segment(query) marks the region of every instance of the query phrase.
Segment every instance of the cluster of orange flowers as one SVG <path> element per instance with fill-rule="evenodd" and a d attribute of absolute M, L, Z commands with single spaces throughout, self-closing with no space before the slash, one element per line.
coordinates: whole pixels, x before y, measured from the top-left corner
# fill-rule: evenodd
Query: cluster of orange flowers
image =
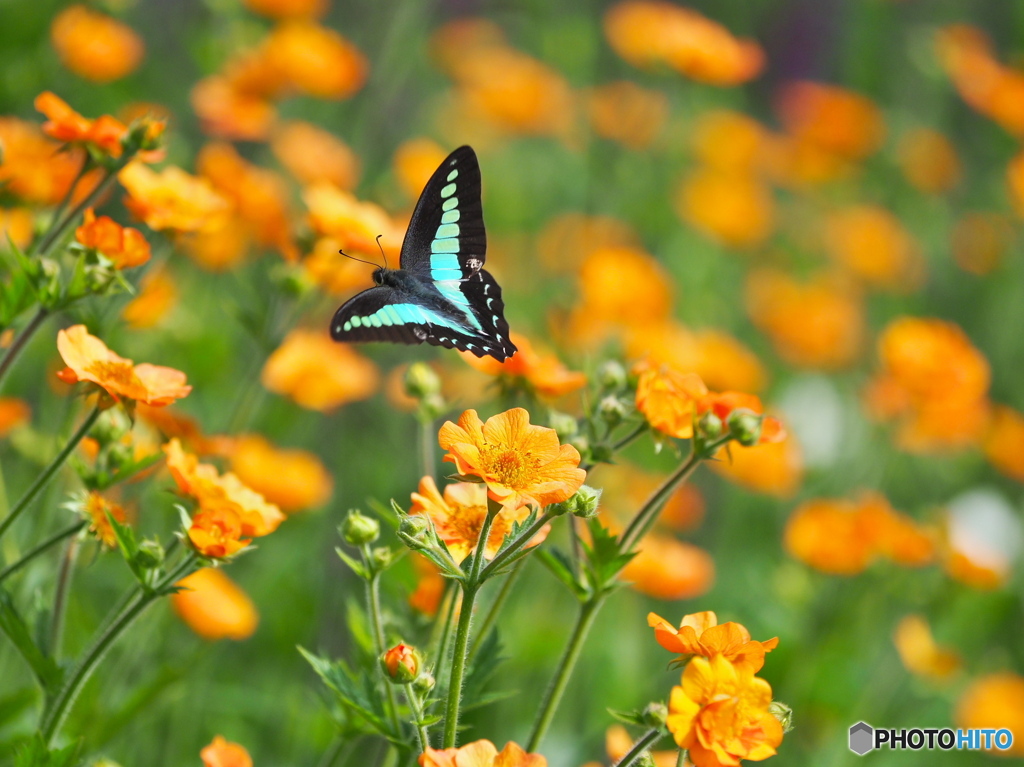
<path fill-rule="evenodd" d="M 732 621 L 720 625 L 714 612 L 706 611 L 684 616 L 678 628 L 653 613 L 648 616 L 649 625 L 654 628 L 657 641 L 663 648 L 680 655 L 679 661 L 686 663 L 681 686 L 674 687 L 671 693 L 667 726 L 680 748 L 687 749 L 690 761 L 697 767 L 719 767 L 738 764 L 742 760 L 760 761 L 774 755 L 783 737 L 783 726 L 769 708 L 773 700 L 770 684 L 755 675 L 763 667 L 766 653 L 778 646 L 777 637 L 763 642 L 753 640 L 745 627 Z"/>
<path fill-rule="evenodd" d="M 50 30 L 52 44 L 63 65 L 76 74 L 91 81 L 103 83 L 121 79 L 135 70 L 142 61 L 145 49 L 142 39 L 129 27 L 113 18 L 81 4 L 75 4 L 64 9 L 53 18 Z"/>
<path fill-rule="evenodd" d="M 291 17 L 282 19 L 259 45 L 235 55 L 225 63 L 221 72 L 201 80 L 192 90 L 192 104 L 207 133 L 221 138 L 254 141 L 266 140 L 271 134 L 277 119 L 276 101 L 292 93 L 299 93 L 325 99 L 348 98 L 361 88 L 367 78 L 368 64 L 364 56 L 353 44 L 331 29 L 321 26 L 306 14 L 283 14 Z"/>

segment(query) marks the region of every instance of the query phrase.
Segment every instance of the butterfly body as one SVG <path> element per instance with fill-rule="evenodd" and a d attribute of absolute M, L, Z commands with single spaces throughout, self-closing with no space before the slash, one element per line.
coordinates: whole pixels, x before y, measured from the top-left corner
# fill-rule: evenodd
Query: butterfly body
<path fill-rule="evenodd" d="M 486 256 L 486 239 L 480 199 L 480 171 L 473 149 L 465 146 L 454 151 L 433 174 L 416 205 L 402 248 L 399 269 L 378 268 L 373 276 L 376 286 L 353 297 L 336 312 L 331 324 L 331 335 L 337 341 L 386 341 L 411 344 L 426 343 L 468 351 L 479 357 L 489 355 L 501 362 L 518 351 L 509 336 L 500 287 L 483 267 Z"/>

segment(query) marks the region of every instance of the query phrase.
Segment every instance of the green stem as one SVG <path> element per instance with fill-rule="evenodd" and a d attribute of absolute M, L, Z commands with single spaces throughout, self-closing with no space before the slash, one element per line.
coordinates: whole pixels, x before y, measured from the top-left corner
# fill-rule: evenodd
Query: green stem
<path fill-rule="evenodd" d="M 44 307 L 40 307 L 34 316 L 18 335 L 0 362 L 0 383 L 1 383 L 28 341 L 40 327 L 49 314 L 49 310 Z"/>
<path fill-rule="evenodd" d="M 26 565 L 37 556 L 69 536 L 73 535 L 79 531 L 87 524 L 85 520 L 81 520 L 56 533 L 24 554 L 20 559 L 0 570 L 0 582 Z"/>
<path fill-rule="evenodd" d="M 435 474 L 434 447 L 435 445 L 435 434 L 432 421 L 423 416 L 417 416 L 418 423 L 421 470 L 421 476 L 428 476 L 433 478 Z"/>
<path fill-rule="evenodd" d="M 423 705 L 418 694 L 411 685 L 406 685 L 406 692 L 408 701 L 414 717 L 416 731 L 420 754 L 424 753 L 428 747 L 430 747 L 429 733 L 426 725 L 422 724 L 424 718 Z"/>
<path fill-rule="evenodd" d="M 383 679 L 391 722 L 394 729 L 394 735 L 400 738 L 402 733 L 401 722 L 399 718 L 396 698 L 392 682 L 387 677 L 379 663 L 385 652 L 385 638 L 381 613 L 379 593 L 379 573 L 373 572 L 372 576 L 366 579 L 367 601 L 370 613 L 379 672 Z M 371 561 L 369 545 L 362 546 L 364 566 L 370 569 Z"/>
<path fill-rule="evenodd" d="M 554 514 L 546 513 L 535 521 L 533 525 L 521 532 L 519 536 L 494 558 L 480 573 L 480 579 L 481 583 L 487 580 L 500 570 L 500 568 L 519 552 L 524 546 L 538 534 L 540 530 L 554 518 Z"/>
<path fill-rule="evenodd" d="M 599 592 L 581 604 L 579 614 L 565 650 L 560 660 L 555 674 L 546 692 L 538 713 L 526 750 L 534 753 L 547 732 L 581 652 L 584 642 L 603 603 L 607 592 Z"/>
<path fill-rule="evenodd" d="M 51 621 L 49 646 L 51 655 L 55 660 L 60 661 L 63 628 L 67 605 L 67 599 L 80 546 L 80 538 L 70 538 L 60 568 L 58 575 L 54 598 Z"/>
<path fill-rule="evenodd" d="M 122 157 L 115 167 L 109 170 L 107 176 L 73 209 L 56 225 L 51 227 L 40 243 L 38 250 L 39 256 L 45 256 L 69 224 L 76 219 L 88 208 L 93 206 L 95 202 L 117 178 L 117 174 L 127 163 L 128 157 Z"/>
<path fill-rule="evenodd" d="M 469 576 L 462 584 L 463 596 L 453 651 L 452 664 L 447 692 L 443 748 L 454 748 L 456 740 L 463 683 L 468 657 L 468 647 L 474 602 L 480 588 L 482 566 L 493 520 L 501 510 L 501 505 L 488 498 L 488 512 L 482 525 Z"/>
<path fill-rule="evenodd" d="M 117 615 L 92 643 L 79 663 L 74 668 L 69 678 L 44 711 L 40 731 L 45 745 L 49 748 L 82 688 L 109 649 L 120 636 L 151 603 L 163 595 L 163 591 L 195 569 L 195 557 L 190 553 L 152 589 L 146 589 L 140 585 L 133 596 Z"/>
<path fill-rule="evenodd" d="M 6 517 L 0 523 L 0 539 L 21 513 L 27 509 L 31 502 L 46 485 L 62 465 L 81 440 L 88 432 L 101 412 L 99 408 L 95 408 L 85 420 L 61 451 L 37 478 Z"/>
<path fill-rule="evenodd" d="M 91 168 L 90 156 L 86 153 L 80 168 L 67 191 L 54 210 L 49 225 L 49 230 L 53 229 L 73 197 L 73 194 L 79 183 Z M 29 253 L 29 255 L 33 255 L 35 251 L 35 243 Z"/>
<path fill-rule="evenodd" d="M 633 747 L 616 763 L 615 767 L 629 767 L 639 760 L 641 756 L 663 736 L 663 732 L 658 728 L 652 728 L 633 744 Z"/>
<path fill-rule="evenodd" d="M 483 622 L 478 628 L 470 650 L 470 658 L 474 658 L 481 645 L 492 629 L 503 606 L 527 560 L 522 558 L 513 568 L 506 578 L 501 589 L 495 598 Z"/>

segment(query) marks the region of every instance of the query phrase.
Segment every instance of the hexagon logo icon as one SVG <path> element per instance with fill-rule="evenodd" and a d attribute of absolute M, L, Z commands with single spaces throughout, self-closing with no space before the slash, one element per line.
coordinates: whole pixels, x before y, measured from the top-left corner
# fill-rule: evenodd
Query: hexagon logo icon
<path fill-rule="evenodd" d="M 853 752 L 861 756 L 873 750 L 873 728 L 865 722 L 861 721 L 853 725 L 849 728 L 849 749 Z"/>

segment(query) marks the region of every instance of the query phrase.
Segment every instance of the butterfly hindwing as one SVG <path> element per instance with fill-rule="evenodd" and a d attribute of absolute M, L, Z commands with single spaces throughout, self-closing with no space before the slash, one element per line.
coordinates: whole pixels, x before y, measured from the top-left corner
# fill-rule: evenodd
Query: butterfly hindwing
<path fill-rule="evenodd" d="M 484 338 L 483 351 L 477 355 L 489 354 L 500 361 L 515 354 L 518 349 L 509 338 L 509 327 L 504 315 L 504 306 L 500 287 L 491 275 L 485 270 L 481 270 L 472 278 L 461 282 L 461 292 L 468 301 L 469 308 L 475 316 Z"/>

